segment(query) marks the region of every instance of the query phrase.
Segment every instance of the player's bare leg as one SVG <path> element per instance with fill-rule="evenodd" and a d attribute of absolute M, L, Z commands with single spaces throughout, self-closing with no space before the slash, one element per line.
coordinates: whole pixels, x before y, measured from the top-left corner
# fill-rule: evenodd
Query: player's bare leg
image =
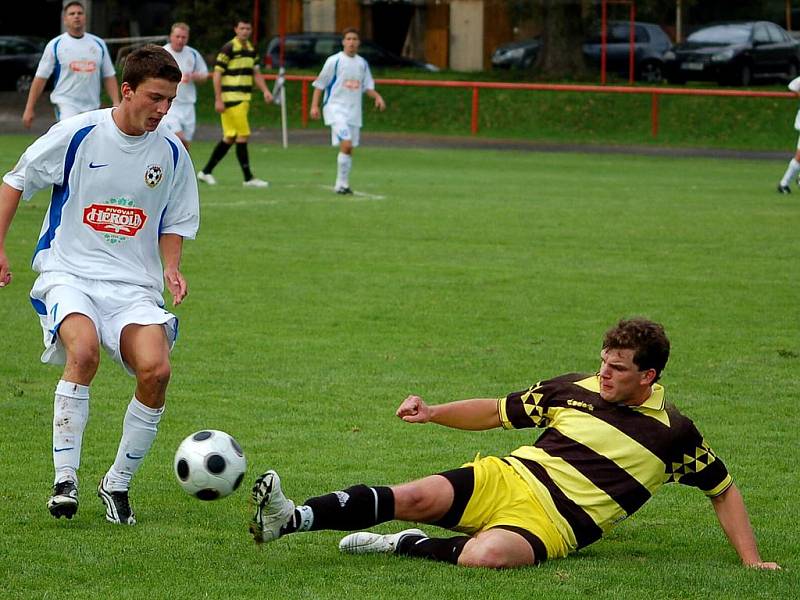
<path fill-rule="evenodd" d="M 777 190 L 780 193 L 786 194 L 791 193 L 790 185 L 797 177 L 800 172 L 800 149 L 798 149 L 794 157 L 790 161 L 782 178 L 778 185 Z"/>

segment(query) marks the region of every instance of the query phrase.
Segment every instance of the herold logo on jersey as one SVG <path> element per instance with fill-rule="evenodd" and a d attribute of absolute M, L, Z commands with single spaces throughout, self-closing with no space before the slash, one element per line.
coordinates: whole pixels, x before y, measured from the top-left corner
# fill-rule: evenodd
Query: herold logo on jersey
<path fill-rule="evenodd" d="M 76 61 L 69 62 L 69 67 L 71 71 L 75 72 L 86 73 L 91 73 L 95 71 L 97 67 L 95 61 L 85 60 L 80 60 Z"/>
<path fill-rule="evenodd" d="M 103 233 L 111 233 L 131 237 L 136 235 L 143 227 L 148 217 L 141 208 L 101 204 L 93 204 L 84 209 L 84 222 L 96 231 Z"/>
<path fill-rule="evenodd" d="M 346 89 L 353 90 L 359 90 L 361 85 L 361 84 L 360 80 L 352 79 L 347 79 L 349 80 L 345 80 L 343 85 Z"/>
<path fill-rule="evenodd" d="M 151 188 L 155 188 L 161 181 L 163 177 L 163 169 L 158 165 L 153 164 L 147 167 L 146 171 L 144 176 L 146 185 Z"/>

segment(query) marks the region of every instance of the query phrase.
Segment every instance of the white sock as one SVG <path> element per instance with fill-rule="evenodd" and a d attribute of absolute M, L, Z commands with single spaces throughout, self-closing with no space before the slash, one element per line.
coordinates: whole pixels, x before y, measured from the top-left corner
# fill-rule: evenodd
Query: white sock
<path fill-rule="evenodd" d="M 792 158 L 783 177 L 780 182 L 781 186 L 789 186 L 792 181 L 800 171 L 800 163 L 794 158 Z"/>
<path fill-rule="evenodd" d="M 337 158 L 337 178 L 335 186 L 337 188 L 349 187 L 349 176 L 352 165 L 352 156 L 339 151 Z"/>
<path fill-rule="evenodd" d="M 61 380 L 57 384 L 54 396 L 52 447 L 55 475 L 54 484 L 68 479 L 77 482 L 77 471 L 80 465 L 82 438 L 88 420 L 89 406 L 89 386 Z"/>
<path fill-rule="evenodd" d="M 157 430 L 164 408 L 154 409 L 144 405 L 134 396 L 129 404 L 124 418 L 122 436 L 114 463 L 105 476 L 105 486 L 110 491 L 125 491 L 129 488 L 131 480 L 146 456 L 157 434 Z"/>

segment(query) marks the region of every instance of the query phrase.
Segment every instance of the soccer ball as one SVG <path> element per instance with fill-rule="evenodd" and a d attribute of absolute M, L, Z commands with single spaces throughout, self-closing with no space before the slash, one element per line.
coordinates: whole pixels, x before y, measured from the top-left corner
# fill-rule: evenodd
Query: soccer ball
<path fill-rule="evenodd" d="M 174 462 L 174 471 L 179 483 L 185 491 L 201 500 L 210 501 L 228 496 L 240 486 L 246 472 L 246 460 L 241 447 L 233 437 L 224 432 L 216 430 L 201 430 L 183 440 L 176 452 Z"/>

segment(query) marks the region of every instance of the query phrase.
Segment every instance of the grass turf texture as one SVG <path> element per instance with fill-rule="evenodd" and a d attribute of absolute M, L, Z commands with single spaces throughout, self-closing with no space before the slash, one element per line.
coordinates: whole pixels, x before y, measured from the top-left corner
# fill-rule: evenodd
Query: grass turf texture
<path fill-rule="evenodd" d="M 55 521 L 44 509 L 51 481 L 52 392 L 61 369 L 39 365 L 41 332 L 26 296 L 34 276 L 27 266 L 47 202 L 45 193 L 20 207 L 7 246 L 16 280 L 0 293 L 0 420 L 2 427 L 0 527 L 0 580 L 8 597 L 140 597 L 407 598 L 787 598 L 798 590 L 798 537 L 796 524 L 797 388 L 792 385 L 800 362 L 797 310 L 798 199 L 772 191 L 784 164 L 748 161 L 360 148 L 354 161 L 353 188 L 370 196 L 340 197 L 331 192 L 336 151 L 323 147 L 252 146 L 253 171 L 273 184 L 268 190 L 244 190 L 236 161 L 229 156 L 214 173 L 221 185 L 201 188 L 202 226 L 198 240 L 186 243 L 183 268 L 192 293 L 177 310 L 182 326 L 165 417 L 154 447 L 134 481 L 130 497 L 140 523 L 131 529 L 107 524 L 93 487 L 113 458 L 133 382 L 105 356 L 94 384 L 81 470 L 81 507 L 75 519 Z M 203 427 L 227 430 L 243 445 L 250 465 L 244 489 L 268 466 L 281 472 L 287 494 L 297 500 L 359 482 L 390 484 L 456 466 L 480 453 L 500 455 L 532 440 L 536 431 L 471 433 L 401 423 L 393 416 L 397 403 L 412 391 L 433 402 L 476 396 L 497 396 L 562 372 L 597 368 L 602 331 L 620 316 L 643 314 L 666 323 L 674 351 L 664 377 L 670 399 L 692 417 L 729 468 L 747 500 L 763 556 L 785 566 L 779 574 L 742 569 L 701 492 L 668 485 L 634 517 L 576 556 L 517 571 L 466 570 L 420 560 L 338 554 L 336 532 L 300 534 L 257 549 L 247 534 L 247 488 L 220 502 L 203 503 L 184 495 L 172 475 L 173 452 L 186 435 Z M 0 158 L 10 166 L 29 140 L 21 137 L 0 139 Z M 193 153 L 198 163 L 206 158 L 212 144 L 197 143 Z M 376 529 L 392 533 L 402 526 L 391 522 Z"/>

